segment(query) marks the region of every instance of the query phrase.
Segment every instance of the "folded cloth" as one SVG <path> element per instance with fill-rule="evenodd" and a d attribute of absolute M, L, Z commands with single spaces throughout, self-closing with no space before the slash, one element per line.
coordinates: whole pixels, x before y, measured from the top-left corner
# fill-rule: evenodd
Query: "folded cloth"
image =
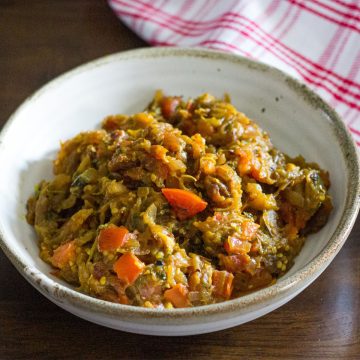
<path fill-rule="evenodd" d="M 220 0 L 108 0 L 111 7 L 117 15 L 127 26 L 152 45 L 165 46 L 197 46 L 229 51 L 270 64 L 300 79 L 321 96 L 337 111 L 347 124 L 356 142 L 360 147 L 360 0 Z"/>

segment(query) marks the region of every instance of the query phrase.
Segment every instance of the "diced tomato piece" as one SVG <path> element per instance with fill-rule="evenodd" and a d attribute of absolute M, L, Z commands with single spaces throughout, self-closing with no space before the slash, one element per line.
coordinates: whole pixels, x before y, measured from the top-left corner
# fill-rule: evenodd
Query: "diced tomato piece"
<path fill-rule="evenodd" d="M 107 227 L 100 230 L 98 238 L 98 247 L 100 252 L 107 251 L 112 251 L 116 250 L 124 245 L 127 240 L 129 232 L 127 228 L 123 226 L 118 227 L 114 225 L 111 225 Z"/>
<path fill-rule="evenodd" d="M 182 220 L 189 218 L 204 210 L 207 206 L 207 202 L 206 202 L 198 196 L 190 191 L 179 189 L 167 188 L 163 188 L 162 191 L 163 194 L 169 203 L 174 209 L 179 219 Z"/>
<path fill-rule="evenodd" d="M 233 281 L 234 277 L 233 274 L 227 271 L 222 271 L 214 270 L 213 272 L 212 279 L 212 283 L 214 287 L 213 291 L 214 295 L 225 299 L 229 299 L 231 296 L 232 291 L 233 287 Z"/>
<path fill-rule="evenodd" d="M 251 243 L 245 240 L 243 240 L 235 236 L 230 236 L 225 240 L 224 247 L 225 249 L 228 254 L 236 254 L 245 253 L 245 254 L 249 252 L 251 248 Z"/>
<path fill-rule="evenodd" d="M 170 289 L 169 289 L 164 292 L 164 296 L 165 300 L 169 301 L 177 308 L 182 308 L 187 307 L 191 304 L 190 303 L 188 299 L 188 290 L 186 286 L 182 284 L 177 284 Z"/>
<path fill-rule="evenodd" d="M 237 254 L 235 255 L 219 255 L 220 260 L 226 270 L 233 273 L 235 272 L 239 272 L 245 270 L 251 259 L 249 255 L 245 254 Z"/>
<path fill-rule="evenodd" d="M 224 245 L 225 250 L 229 254 L 244 254 L 248 253 L 251 249 L 251 245 L 250 241 L 255 237 L 259 225 L 250 220 L 246 220 L 241 223 L 240 231 L 232 236 L 230 236 L 225 240 Z"/>
<path fill-rule="evenodd" d="M 118 278 L 127 284 L 131 284 L 136 281 L 138 277 L 142 272 L 145 266 L 145 264 L 138 259 L 134 254 L 130 253 L 126 253 L 119 258 L 113 265 L 113 269 L 116 273 Z"/>
<path fill-rule="evenodd" d="M 51 260 L 52 265 L 56 267 L 61 269 L 71 262 L 71 261 L 75 261 L 76 255 L 76 250 L 75 241 L 71 241 L 67 243 L 59 246 L 59 247 L 55 249 L 52 257 Z"/>

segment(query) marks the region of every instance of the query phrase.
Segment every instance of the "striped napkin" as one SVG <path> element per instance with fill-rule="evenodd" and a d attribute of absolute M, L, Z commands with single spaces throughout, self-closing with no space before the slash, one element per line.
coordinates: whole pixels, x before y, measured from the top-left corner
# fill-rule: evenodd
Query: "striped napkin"
<path fill-rule="evenodd" d="M 152 45 L 159 46 L 195 46 L 223 50 L 235 53 L 270 64 L 300 79 L 321 96 L 340 114 L 347 124 L 356 142 L 360 147 L 360 0 L 212 0 L 107 0 L 116 14 L 127 26 Z"/>

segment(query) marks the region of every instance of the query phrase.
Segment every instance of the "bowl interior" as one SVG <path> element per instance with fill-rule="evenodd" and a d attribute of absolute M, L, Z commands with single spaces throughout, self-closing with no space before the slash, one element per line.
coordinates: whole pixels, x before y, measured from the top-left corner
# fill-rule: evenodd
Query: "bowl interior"
<path fill-rule="evenodd" d="M 25 207 L 27 199 L 34 190 L 34 185 L 44 178 L 52 177 L 52 162 L 61 141 L 70 138 L 79 132 L 95 129 L 107 114 L 139 112 L 146 106 L 158 88 L 171 95 L 196 96 L 204 92 L 209 92 L 218 96 L 229 93 L 234 104 L 243 112 L 258 122 L 269 134 L 276 147 L 290 155 L 302 154 L 307 160 L 316 162 L 330 173 L 334 210 L 327 225 L 317 234 L 310 236 L 292 268 L 283 279 L 290 276 L 310 262 L 325 247 L 338 224 L 344 209 L 347 194 L 348 172 L 334 125 L 318 105 L 307 101 L 281 73 L 258 66 L 244 60 L 232 60 L 214 56 L 210 57 L 167 52 L 159 56 L 155 54 L 116 55 L 78 69 L 49 84 L 24 104 L 13 117 L 11 123 L 3 134 L 0 146 L 0 162 L 2 166 L 0 188 L 2 199 L 0 206 L 0 223 L 4 238 L 8 245 L 27 264 L 43 272 L 57 282 L 64 283 L 49 274 L 50 267 L 39 259 L 35 233 L 25 220 Z"/>

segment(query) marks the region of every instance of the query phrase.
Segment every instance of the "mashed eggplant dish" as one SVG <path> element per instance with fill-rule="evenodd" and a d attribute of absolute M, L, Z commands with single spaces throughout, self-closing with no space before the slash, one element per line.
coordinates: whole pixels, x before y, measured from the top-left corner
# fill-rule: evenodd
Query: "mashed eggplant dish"
<path fill-rule="evenodd" d="M 333 205 L 327 191 L 330 185 L 328 173 L 301 157 L 291 158 L 273 147 L 267 133 L 232 105 L 227 97 L 219 99 L 207 93 L 193 99 L 164 95 L 159 91 L 144 112 L 131 115 L 112 115 L 104 119 L 100 130 L 84 132 L 62 143 L 54 163 L 54 179 L 40 182 L 27 204 L 27 221 L 35 228 L 39 241 L 40 257 L 54 268 L 53 273 L 86 294 L 116 303 L 162 309 L 181 308 L 215 303 L 235 298 L 272 284 L 290 269 L 305 240 L 307 234 L 318 231 L 326 222 Z"/>

